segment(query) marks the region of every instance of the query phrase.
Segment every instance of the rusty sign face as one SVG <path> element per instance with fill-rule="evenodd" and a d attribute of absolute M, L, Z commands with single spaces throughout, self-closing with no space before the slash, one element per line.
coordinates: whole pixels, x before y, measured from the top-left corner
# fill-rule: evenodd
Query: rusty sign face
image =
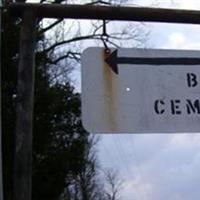
<path fill-rule="evenodd" d="M 82 59 L 82 115 L 84 127 L 90 132 L 116 133 L 120 132 L 133 133 L 192 132 L 200 132 L 200 52 L 196 51 L 191 51 L 140 49 L 112 49 L 108 53 L 102 48 L 90 48 L 84 51 Z"/>

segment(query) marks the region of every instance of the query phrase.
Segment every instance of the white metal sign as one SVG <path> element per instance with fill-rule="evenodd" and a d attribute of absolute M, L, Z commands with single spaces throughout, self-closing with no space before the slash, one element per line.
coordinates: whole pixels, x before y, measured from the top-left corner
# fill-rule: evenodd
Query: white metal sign
<path fill-rule="evenodd" d="M 133 133 L 192 132 L 200 132 L 200 51 L 194 51 L 139 49 L 113 49 L 107 54 L 103 48 L 90 48 L 84 51 L 82 59 L 82 110 L 83 124 L 86 129 L 91 132 L 116 133 L 120 132 Z"/>

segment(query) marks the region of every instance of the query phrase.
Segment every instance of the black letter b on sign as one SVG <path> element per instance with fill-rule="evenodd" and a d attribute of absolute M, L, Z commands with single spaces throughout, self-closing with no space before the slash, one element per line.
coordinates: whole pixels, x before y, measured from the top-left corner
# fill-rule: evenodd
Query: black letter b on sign
<path fill-rule="evenodd" d="M 197 79 L 197 75 L 193 73 L 187 73 L 187 83 L 188 87 L 196 87 L 198 83 Z"/>

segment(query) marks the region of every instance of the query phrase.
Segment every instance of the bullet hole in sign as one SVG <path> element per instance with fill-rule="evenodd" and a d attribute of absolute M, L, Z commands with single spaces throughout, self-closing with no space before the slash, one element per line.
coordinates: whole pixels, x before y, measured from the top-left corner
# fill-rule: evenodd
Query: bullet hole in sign
<path fill-rule="evenodd" d="M 126 91 L 129 92 L 131 89 L 128 87 L 126 87 Z"/>

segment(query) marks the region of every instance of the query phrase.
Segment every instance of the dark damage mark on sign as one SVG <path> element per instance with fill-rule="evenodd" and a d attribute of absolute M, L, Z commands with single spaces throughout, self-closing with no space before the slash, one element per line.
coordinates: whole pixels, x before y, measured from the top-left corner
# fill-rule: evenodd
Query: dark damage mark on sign
<path fill-rule="evenodd" d="M 153 58 L 141 57 L 118 57 L 118 52 L 119 51 L 115 50 L 105 59 L 105 61 L 110 67 L 114 73 L 119 74 L 118 65 L 119 64 L 136 64 L 140 65 L 144 64 L 149 65 L 199 65 L 200 63 L 200 58 L 198 58 L 192 57 L 194 58 L 188 57 L 184 58 L 184 57 L 162 57 Z"/>

